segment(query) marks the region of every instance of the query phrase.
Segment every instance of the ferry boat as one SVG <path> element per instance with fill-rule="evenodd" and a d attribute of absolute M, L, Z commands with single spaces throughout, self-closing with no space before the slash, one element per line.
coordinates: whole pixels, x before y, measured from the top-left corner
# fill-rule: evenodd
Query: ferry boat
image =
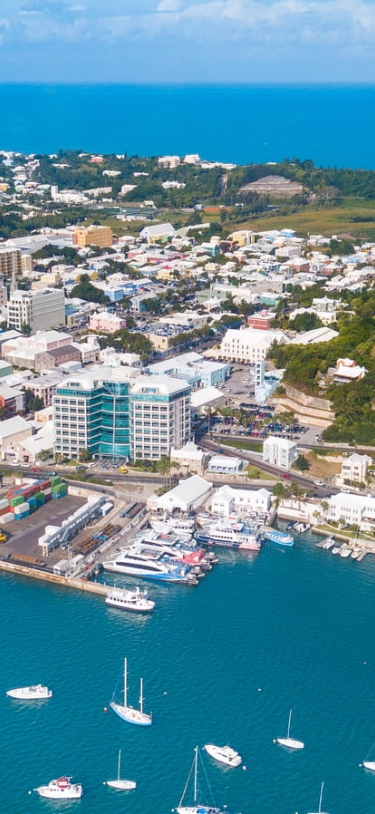
<path fill-rule="evenodd" d="M 152 517 L 150 521 L 150 527 L 159 533 L 167 533 L 171 532 L 176 533 L 193 534 L 195 524 L 193 519 L 185 518 L 164 517 L 162 518 Z"/>
<path fill-rule="evenodd" d="M 137 586 L 134 591 L 122 589 L 114 588 L 108 593 L 105 602 L 109 606 L 126 610 L 140 612 L 152 612 L 155 606 L 155 602 L 149 599 L 146 591 L 141 591 L 139 587 Z"/>
<path fill-rule="evenodd" d="M 264 539 L 275 544 L 276 545 L 284 547 L 292 547 L 294 544 L 294 539 L 292 535 L 288 533 L 277 530 L 270 527 L 264 527 L 262 533 Z"/>
<path fill-rule="evenodd" d="M 201 527 L 196 534 L 196 540 L 202 544 L 243 550 L 260 551 L 261 547 L 261 534 L 258 526 L 250 527 L 238 523 L 239 530 L 224 524 L 216 524 L 208 527 Z"/>
<path fill-rule="evenodd" d="M 151 558 L 137 551 L 131 549 L 121 551 L 114 560 L 103 562 L 103 569 L 111 572 L 120 573 L 152 580 L 177 583 L 196 582 L 196 578 L 190 575 L 190 568 L 182 563 L 178 563 L 178 567 L 162 560 L 161 553 Z"/>
<path fill-rule="evenodd" d="M 165 543 L 162 538 L 157 538 L 153 541 L 148 538 L 139 543 L 139 550 L 144 553 L 157 551 L 175 560 L 183 562 L 188 565 L 193 566 L 199 566 L 206 570 L 211 570 L 213 561 L 216 559 L 210 556 L 203 548 L 198 547 L 195 543 L 189 544 L 176 543 L 175 545 L 170 545 Z"/>
<path fill-rule="evenodd" d="M 39 684 L 25 687 L 18 688 L 12 689 L 6 692 L 6 695 L 9 697 L 21 700 L 41 700 L 50 698 L 52 695 L 52 691 L 47 687 L 43 685 Z"/>
<path fill-rule="evenodd" d="M 45 798 L 61 800 L 68 799 L 79 799 L 82 795 L 83 789 L 81 784 L 71 784 L 71 777 L 64 776 L 55 780 L 51 780 L 47 785 L 41 786 L 34 789 L 39 795 Z"/>

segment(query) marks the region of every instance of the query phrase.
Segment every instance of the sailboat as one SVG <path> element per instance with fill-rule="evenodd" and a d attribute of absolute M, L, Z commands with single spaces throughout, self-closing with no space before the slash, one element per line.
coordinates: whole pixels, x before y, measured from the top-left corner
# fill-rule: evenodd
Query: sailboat
<path fill-rule="evenodd" d="M 286 737 L 278 738 L 273 741 L 279 744 L 290 749 L 304 749 L 304 742 L 290 737 L 290 731 L 292 714 L 292 710 L 290 710 L 289 715 L 287 733 Z"/>
<path fill-rule="evenodd" d="M 220 809 L 212 805 L 206 805 L 198 802 L 198 762 L 199 750 L 197 745 L 194 750 L 194 756 L 193 763 L 188 776 L 179 805 L 175 810 L 179 814 L 225 814 Z M 194 773 L 194 788 L 193 805 L 184 806 L 184 801 L 189 785 L 192 773 Z"/>
<path fill-rule="evenodd" d="M 370 761 L 368 759 L 372 753 L 374 748 L 374 744 L 373 744 L 368 754 L 362 764 L 359 764 L 359 766 L 364 768 L 370 771 L 375 772 L 375 762 L 374 760 Z"/>
<path fill-rule="evenodd" d="M 325 814 L 322 810 L 321 805 L 322 807 L 322 801 L 324 786 L 324 780 L 321 784 L 320 794 L 319 801 L 319 807 L 318 812 L 309 812 L 309 814 Z"/>
<path fill-rule="evenodd" d="M 130 790 L 136 788 L 136 782 L 124 779 L 121 779 L 121 750 L 119 750 L 118 757 L 118 763 L 117 780 L 112 780 L 106 781 L 106 785 L 111 787 L 117 790 Z"/>
<path fill-rule="evenodd" d="M 125 657 L 124 662 L 124 704 L 119 704 L 115 699 L 116 687 L 110 704 L 110 705 L 114 712 L 122 719 L 133 724 L 143 726 L 149 726 L 152 722 L 152 716 L 143 711 L 143 678 L 140 679 L 140 688 L 139 709 L 136 709 L 128 705 L 127 700 L 127 660 Z"/>

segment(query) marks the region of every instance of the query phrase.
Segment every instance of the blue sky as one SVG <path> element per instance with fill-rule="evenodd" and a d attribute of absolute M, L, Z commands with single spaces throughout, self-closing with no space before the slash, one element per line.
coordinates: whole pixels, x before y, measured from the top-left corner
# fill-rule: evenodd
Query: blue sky
<path fill-rule="evenodd" d="M 281 82 L 375 82 L 375 0 L 25 0 L 0 0 L 0 81 L 73 82 L 231 82 L 266 83 Z"/>

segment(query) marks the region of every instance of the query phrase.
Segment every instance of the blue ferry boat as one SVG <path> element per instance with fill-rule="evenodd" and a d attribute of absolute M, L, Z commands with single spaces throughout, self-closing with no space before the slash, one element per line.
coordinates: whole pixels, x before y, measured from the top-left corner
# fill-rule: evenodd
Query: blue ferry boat
<path fill-rule="evenodd" d="M 284 547 L 292 547 L 294 544 L 294 538 L 291 534 L 270 528 L 263 528 L 262 535 L 264 539 L 275 544 L 276 545 Z"/>

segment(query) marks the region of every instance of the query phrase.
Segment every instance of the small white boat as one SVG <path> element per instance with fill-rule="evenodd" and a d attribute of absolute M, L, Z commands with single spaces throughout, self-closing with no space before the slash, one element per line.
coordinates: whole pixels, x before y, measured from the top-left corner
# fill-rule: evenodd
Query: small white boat
<path fill-rule="evenodd" d="M 203 748 L 210 756 L 216 760 L 225 764 L 232 767 L 237 767 L 241 765 L 242 759 L 238 752 L 227 746 L 220 747 L 213 744 L 206 744 Z"/>
<path fill-rule="evenodd" d="M 143 711 L 143 678 L 140 679 L 140 688 L 139 709 L 136 709 L 128 705 L 127 700 L 127 660 L 125 657 L 124 662 L 124 688 L 123 690 L 124 700 L 123 704 L 118 703 L 115 698 L 116 688 L 115 690 L 110 705 L 113 710 L 121 719 L 133 724 L 143 726 L 148 726 L 152 724 L 152 715 Z"/>
<path fill-rule="evenodd" d="M 277 738 L 274 742 L 278 743 L 278 744 L 291 749 L 299 750 L 304 748 L 304 743 L 301 741 L 290 737 L 290 730 L 291 724 L 292 710 L 290 710 L 288 722 L 287 734 L 286 737 Z"/>
<path fill-rule="evenodd" d="M 339 553 L 342 558 L 346 558 L 350 557 L 352 552 L 351 549 L 344 545 L 345 546 L 342 546 Z"/>
<path fill-rule="evenodd" d="M 331 549 L 331 553 L 335 555 L 339 554 L 340 550 L 341 550 L 340 546 L 335 546 Z"/>
<path fill-rule="evenodd" d="M 149 599 L 148 596 L 147 591 L 143 591 L 137 586 L 134 591 L 122 589 L 114 588 L 108 592 L 105 600 L 106 604 L 112 607 L 118 608 L 131 611 L 144 612 L 151 612 L 155 606 L 155 602 Z"/>
<path fill-rule="evenodd" d="M 40 684 L 36 685 L 33 685 L 26 687 L 12 689 L 6 692 L 6 695 L 9 697 L 21 700 L 40 700 L 50 698 L 52 695 L 52 691 L 45 686 Z"/>
<path fill-rule="evenodd" d="M 324 786 L 324 782 L 322 782 L 321 787 L 319 801 L 319 805 L 318 812 L 309 812 L 309 814 L 325 814 L 322 810 L 321 805 L 322 807 L 322 801 Z"/>
<path fill-rule="evenodd" d="M 121 750 L 119 750 L 118 757 L 118 765 L 117 780 L 112 780 L 106 781 L 106 785 L 117 790 L 131 790 L 136 788 L 136 782 L 124 779 L 121 779 Z"/>
<path fill-rule="evenodd" d="M 40 796 L 47 798 L 59 800 L 68 799 L 79 799 L 82 795 L 83 789 L 81 784 L 71 784 L 71 777 L 63 776 L 55 780 L 51 780 L 47 785 L 38 787 L 34 789 Z"/>

